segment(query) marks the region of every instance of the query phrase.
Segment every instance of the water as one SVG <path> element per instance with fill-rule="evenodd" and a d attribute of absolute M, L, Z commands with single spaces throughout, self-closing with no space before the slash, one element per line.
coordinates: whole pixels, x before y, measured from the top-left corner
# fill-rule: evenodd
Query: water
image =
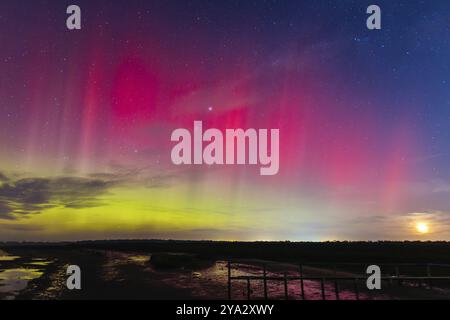
<path fill-rule="evenodd" d="M 7 293 L 3 299 L 13 299 L 21 290 L 25 289 L 30 281 L 40 277 L 44 273 L 37 269 L 17 268 L 15 269 L 10 269 L 4 270 L 0 272 L 0 293 Z"/>
<path fill-rule="evenodd" d="M 212 298 L 221 299 L 225 299 L 227 294 L 228 274 L 227 262 L 223 261 L 217 261 L 213 267 L 187 274 L 173 273 L 166 283 L 181 287 L 190 288 L 196 297 L 203 299 L 208 299 Z M 262 271 L 261 267 L 250 264 L 241 263 L 233 265 L 232 276 L 262 276 Z M 319 281 L 304 280 L 304 285 L 305 295 L 306 299 L 317 300 L 322 300 L 322 295 Z M 277 281 L 267 281 L 268 296 L 272 299 L 284 299 L 284 286 L 283 282 Z M 244 300 L 247 299 L 247 283 L 244 281 L 233 281 L 232 286 L 232 299 Z M 264 299 L 263 281 L 253 280 L 251 283 L 251 297 L 254 299 Z M 301 299 L 301 285 L 299 281 L 288 281 L 288 294 L 290 299 Z M 334 283 L 329 282 L 325 283 L 326 299 L 331 300 L 336 299 L 334 291 Z M 341 288 L 340 293 L 340 299 L 356 299 L 354 291 Z M 285 274 L 274 271 L 268 271 L 266 276 L 270 277 L 275 276 L 279 277 Z M 298 276 L 298 272 L 290 270 L 285 273 L 289 276 Z M 367 295 L 361 294 L 360 299 L 368 299 Z"/>
<path fill-rule="evenodd" d="M 0 299 L 10 300 L 15 298 L 19 292 L 23 290 L 28 286 L 29 282 L 42 276 L 44 272 L 42 268 L 52 263 L 52 261 L 48 261 L 44 259 L 37 258 L 31 259 L 25 259 L 19 256 L 13 256 L 7 255 L 3 252 L 1 252 L 0 259 Z"/>
<path fill-rule="evenodd" d="M 0 262 L 5 261 L 13 261 L 21 257 L 17 256 L 0 256 Z"/>
<path fill-rule="evenodd" d="M 80 253 L 84 260 L 91 262 L 91 267 L 99 277 L 90 280 L 94 282 L 92 292 L 87 292 L 87 297 L 97 297 L 95 288 L 110 287 L 114 295 L 128 297 L 127 291 L 132 295 L 139 297 L 148 297 L 148 293 L 157 288 L 162 288 L 161 292 L 170 298 L 174 295 L 179 298 L 186 296 L 201 299 L 226 299 L 228 288 L 228 270 L 226 261 L 218 261 L 206 268 L 193 270 L 177 269 L 162 270 L 153 268 L 150 262 L 151 255 L 111 251 L 87 252 Z M 14 299 L 19 293 L 41 299 L 57 299 L 67 294 L 65 285 L 67 263 L 53 254 L 46 259 L 31 256 L 13 256 L 6 253 L 0 252 L 0 299 Z M 259 261 L 249 261 L 232 264 L 232 276 L 261 276 L 263 272 Z M 267 277 L 283 277 L 285 273 L 290 277 L 298 277 L 298 266 L 288 264 L 263 262 L 267 265 Z M 304 292 L 307 300 L 322 300 L 320 281 L 304 280 Z M 267 287 L 269 299 L 284 299 L 285 290 L 283 281 L 267 280 Z M 232 284 L 232 299 L 247 300 L 247 281 L 234 280 Z M 301 299 L 302 295 L 300 280 L 289 280 L 287 288 L 289 299 Z M 340 299 L 356 299 L 352 282 L 347 284 L 342 280 L 339 284 Z M 250 290 L 252 299 L 264 299 L 264 285 L 262 280 L 252 280 Z M 384 299 L 389 298 L 383 293 L 374 293 L 363 290 L 364 282 L 359 285 L 360 292 L 359 299 Z M 326 276 L 332 274 L 333 270 L 310 268 L 305 268 L 305 276 L 312 275 Z M 327 300 L 336 299 L 334 283 L 328 280 L 324 285 Z M 408 292 L 394 292 L 399 295 L 410 294 L 406 282 L 402 289 Z M 45 273 L 45 278 L 29 287 L 30 281 L 40 278 Z M 425 297 L 430 295 L 431 289 L 423 293 Z M 104 254 L 103 258 L 99 258 L 99 254 Z M 448 292 L 443 294 L 448 297 Z"/>

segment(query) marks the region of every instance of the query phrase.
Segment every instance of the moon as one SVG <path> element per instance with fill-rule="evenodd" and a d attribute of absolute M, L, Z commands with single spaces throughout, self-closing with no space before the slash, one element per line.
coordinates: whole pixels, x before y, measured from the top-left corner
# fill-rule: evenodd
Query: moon
<path fill-rule="evenodd" d="M 418 233 L 423 234 L 425 234 L 429 232 L 429 227 L 427 223 L 419 222 L 416 225 L 416 229 Z"/>

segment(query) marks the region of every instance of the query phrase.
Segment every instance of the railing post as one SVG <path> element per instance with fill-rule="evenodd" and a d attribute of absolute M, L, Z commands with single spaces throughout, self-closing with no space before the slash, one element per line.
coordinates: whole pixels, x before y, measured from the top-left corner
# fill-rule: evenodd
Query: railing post
<path fill-rule="evenodd" d="M 392 273 L 392 269 L 390 269 L 388 284 L 389 289 L 392 289 L 393 285 L 393 279 L 394 275 Z M 396 268 L 397 269 L 395 266 L 394 270 L 395 268 L 394 272 L 396 272 Z"/>
<path fill-rule="evenodd" d="M 231 300 L 231 264 L 229 260 L 227 265 L 228 269 L 228 300 Z"/>
<path fill-rule="evenodd" d="M 355 278 L 354 281 L 354 288 L 355 292 L 356 300 L 359 300 L 360 297 L 359 296 L 358 278 Z"/>
<path fill-rule="evenodd" d="M 284 273 L 284 290 L 285 300 L 288 300 L 288 288 L 287 275 L 288 274 Z"/>
<path fill-rule="evenodd" d="M 335 279 L 335 288 L 336 300 L 340 300 L 339 289 L 338 281 L 339 280 Z"/>
<path fill-rule="evenodd" d="M 432 276 L 431 273 L 431 267 L 429 263 L 426 265 L 427 271 L 427 277 L 431 277 Z M 430 289 L 434 288 L 433 287 L 433 282 L 430 278 L 429 283 Z"/>
<path fill-rule="evenodd" d="M 339 292 L 338 280 L 336 279 L 335 278 L 334 285 L 335 283 L 335 288 L 336 300 L 339 300 L 340 299 Z M 337 277 L 337 267 L 335 263 L 333 266 L 334 272 L 334 276 Z"/>
<path fill-rule="evenodd" d="M 387 293 L 391 300 L 394 300 L 394 293 L 392 292 L 393 284 L 393 277 L 394 277 L 391 272 L 386 280 L 387 282 L 389 291 Z M 375 290 L 372 290 L 368 292 L 372 292 L 371 293 Z"/>
<path fill-rule="evenodd" d="M 398 286 L 402 286 L 402 282 L 400 278 L 400 272 L 398 264 L 395 268 L 396 278 L 397 276 L 397 282 Z"/>
<path fill-rule="evenodd" d="M 325 290 L 324 283 L 324 278 L 321 278 L 321 288 L 322 300 L 326 300 Z"/>
<path fill-rule="evenodd" d="M 264 299 L 266 300 L 268 299 L 267 286 L 267 275 L 266 266 L 264 263 L 263 270 L 263 276 L 264 292 Z"/>
<path fill-rule="evenodd" d="M 304 277 L 303 270 L 303 265 L 301 264 L 299 265 L 300 271 L 300 275 L 301 279 L 300 277 L 301 287 L 301 292 L 302 300 L 305 300 L 304 282 L 303 277 Z"/>

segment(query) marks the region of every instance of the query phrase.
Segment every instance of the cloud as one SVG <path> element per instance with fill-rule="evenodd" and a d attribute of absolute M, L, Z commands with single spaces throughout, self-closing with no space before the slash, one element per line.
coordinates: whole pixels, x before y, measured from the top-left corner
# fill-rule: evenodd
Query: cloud
<path fill-rule="evenodd" d="M 435 179 L 431 182 L 433 183 L 433 187 L 432 192 L 437 193 L 450 193 L 450 183 L 441 179 Z"/>
<path fill-rule="evenodd" d="M 121 167 L 117 167 L 111 172 L 105 172 L 93 173 L 89 175 L 89 178 L 96 180 L 101 180 L 116 184 L 121 184 L 136 180 L 136 178 L 143 175 L 143 169 L 136 168 L 132 169 Z"/>
<path fill-rule="evenodd" d="M 175 174 L 153 174 L 145 168 L 135 168 L 115 167 L 113 171 L 93 173 L 85 177 L 68 176 L 42 177 L 27 177 L 23 175 L 11 174 L 9 178 L 0 172 L 0 219 L 13 220 L 32 214 L 37 214 L 46 209 L 61 207 L 65 208 L 80 209 L 101 206 L 105 204 L 102 197 L 116 187 L 128 187 L 139 186 L 151 189 L 169 188 L 174 184 Z"/>
<path fill-rule="evenodd" d="M 174 180 L 182 175 L 182 174 L 178 168 L 175 169 L 166 173 L 153 173 L 159 169 L 150 166 L 144 167 L 129 168 L 115 165 L 110 172 L 93 173 L 88 176 L 91 178 L 105 180 L 112 182 L 115 185 L 130 186 L 128 187 L 137 186 L 153 189 L 164 188 L 168 188 L 175 184 Z"/>
<path fill-rule="evenodd" d="M 175 176 L 171 174 L 163 174 L 159 175 L 151 176 L 145 184 L 145 187 L 151 189 L 157 189 L 168 188 L 172 186 L 172 180 L 175 179 Z"/>
<path fill-rule="evenodd" d="M 438 211 L 432 211 L 430 212 L 417 212 L 409 213 L 405 215 L 408 218 L 412 221 L 421 221 L 419 220 L 425 221 L 432 222 L 442 227 L 450 228 L 450 213 L 446 212 Z"/>
<path fill-rule="evenodd" d="M 9 179 L 6 175 L 1 172 L 0 173 L 0 182 L 8 182 L 9 180 Z"/>
<path fill-rule="evenodd" d="M 442 211 L 424 211 L 422 212 L 414 212 L 400 213 L 393 215 L 376 215 L 357 218 L 352 221 L 343 221 L 346 226 L 353 224 L 354 228 L 350 231 L 356 230 L 353 238 L 362 239 L 383 240 L 403 240 L 407 239 L 430 240 L 440 240 L 448 238 L 450 231 L 450 212 Z M 425 236 L 417 233 L 415 225 L 420 222 L 428 223 L 430 228 L 429 233 Z"/>
<path fill-rule="evenodd" d="M 101 196 L 109 191 L 117 182 L 111 179 L 69 177 L 52 177 L 50 178 L 25 178 L 14 181 L 10 181 L 3 183 L 0 187 L 0 219 L 16 219 L 21 216 L 39 213 L 46 209 L 58 207 L 73 208 L 80 208 L 93 207 L 102 205 Z"/>
<path fill-rule="evenodd" d="M 45 227 L 33 225 L 11 224 L 1 224 L 0 222 L 0 230 L 7 231 L 17 231 L 36 232 L 43 231 Z"/>

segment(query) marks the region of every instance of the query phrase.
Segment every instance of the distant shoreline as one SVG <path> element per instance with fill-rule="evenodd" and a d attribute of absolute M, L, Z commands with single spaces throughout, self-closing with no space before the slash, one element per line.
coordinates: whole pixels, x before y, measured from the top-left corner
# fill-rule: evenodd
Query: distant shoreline
<path fill-rule="evenodd" d="M 177 242 L 200 243 L 237 243 L 248 244 L 259 243 L 274 244 L 283 243 L 306 244 L 333 244 L 350 243 L 354 244 L 363 243 L 371 244 L 376 243 L 381 244 L 385 243 L 398 244 L 423 243 L 450 244 L 450 240 L 340 240 L 318 241 L 309 241 L 273 240 L 250 240 L 246 241 L 240 240 L 195 240 L 173 239 L 126 239 L 116 238 L 118 239 L 84 240 L 72 240 L 50 241 L 0 241 L 0 246 L 5 245 L 40 245 L 74 244 L 106 243 L 123 242 Z"/>
<path fill-rule="evenodd" d="M 441 241 L 425 242 L 416 241 L 342 242 L 291 242 L 287 241 L 281 242 L 245 242 L 174 240 L 95 240 L 93 241 L 63 242 L 0 242 L 0 248 L 8 251 L 37 250 L 95 249 L 121 251 L 130 251 L 139 253 L 156 252 L 179 252 L 196 254 L 207 258 L 222 259 L 256 259 L 295 263 L 309 263 L 313 262 L 338 263 L 356 262 L 361 263 L 450 263 L 450 242 Z"/>

